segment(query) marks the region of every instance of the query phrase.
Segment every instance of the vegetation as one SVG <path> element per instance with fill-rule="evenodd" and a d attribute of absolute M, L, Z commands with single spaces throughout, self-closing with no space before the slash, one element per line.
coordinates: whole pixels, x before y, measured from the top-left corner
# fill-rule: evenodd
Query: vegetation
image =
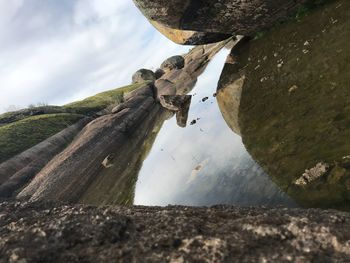
<path fill-rule="evenodd" d="M 141 83 L 127 86 L 120 88 L 100 93 L 96 95 L 77 102 L 72 103 L 62 106 L 50 106 L 42 104 L 39 106 L 31 107 L 27 109 L 12 112 L 8 112 L 0 115 L 0 163 L 32 147 L 59 132 L 68 126 L 72 125 L 85 116 L 92 116 L 98 112 L 108 107 L 114 106 L 122 102 L 124 94 L 138 88 L 143 84 Z"/>
<path fill-rule="evenodd" d="M 85 99 L 81 101 L 71 103 L 63 106 L 64 109 L 70 112 L 75 113 L 87 115 L 92 115 L 110 106 L 115 106 L 123 102 L 123 95 L 128 92 L 132 91 L 138 88 L 143 85 L 143 83 L 135 84 L 116 89 L 100 93 L 94 96 Z"/>
<path fill-rule="evenodd" d="M 47 114 L 29 117 L 19 121 L 6 125 L 0 127 L 0 163 L 32 147 L 69 126 L 75 123 L 85 116 L 82 115 L 65 113 L 60 113 L 58 114 Z"/>

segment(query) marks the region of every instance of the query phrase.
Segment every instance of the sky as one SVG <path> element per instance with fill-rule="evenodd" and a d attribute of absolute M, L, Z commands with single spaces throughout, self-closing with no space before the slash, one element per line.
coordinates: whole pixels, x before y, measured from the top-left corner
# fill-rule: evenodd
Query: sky
<path fill-rule="evenodd" d="M 20 108 L 26 107 L 31 104 L 43 103 L 53 105 L 60 105 L 90 96 L 102 91 L 108 90 L 130 84 L 132 74 L 140 68 L 149 68 L 154 70 L 169 56 L 186 53 L 191 47 L 176 45 L 162 35 L 152 27 L 130 0 L 0 0 L 0 113 L 15 107 Z"/>

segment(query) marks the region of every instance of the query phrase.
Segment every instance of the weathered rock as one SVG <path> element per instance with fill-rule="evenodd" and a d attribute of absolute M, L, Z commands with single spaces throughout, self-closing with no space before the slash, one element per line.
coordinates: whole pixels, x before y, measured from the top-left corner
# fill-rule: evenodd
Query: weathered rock
<path fill-rule="evenodd" d="M 192 95 L 163 95 L 161 96 L 160 97 L 160 102 L 163 107 L 169 110 L 174 111 L 180 111 L 184 105 L 186 105 L 191 102 Z"/>
<path fill-rule="evenodd" d="M 158 79 L 162 77 L 165 73 L 165 71 L 159 68 L 159 70 L 158 68 L 155 72 L 155 76 L 157 80 Z"/>
<path fill-rule="evenodd" d="M 162 63 L 161 68 L 162 69 L 165 71 L 173 70 L 176 69 L 180 69 L 184 68 L 185 64 L 185 59 L 181 56 L 177 55 L 179 56 L 173 56 L 167 59 Z"/>
<path fill-rule="evenodd" d="M 241 49 L 246 46 L 249 39 L 247 36 L 238 40 L 228 56 L 218 84 L 218 90 L 216 94 L 218 105 L 225 120 L 228 125 L 236 134 L 241 135 L 240 130 L 238 118 L 239 118 L 239 111 L 242 89 L 245 79 L 244 70 L 239 70 L 241 52 L 240 54 Z"/>
<path fill-rule="evenodd" d="M 307 0 L 254 0 L 250 1 L 230 0 L 202 0 L 204 1 L 180 0 L 167 1 L 161 0 L 134 0 L 135 4 L 148 19 L 156 22 L 164 26 L 176 29 L 227 34 L 250 35 L 270 27 L 280 20 L 285 19 L 289 15 L 295 13 L 298 9 Z"/>
<path fill-rule="evenodd" d="M 130 156 L 124 152 L 125 147 L 134 136 L 140 139 L 136 141 L 141 144 L 145 137 L 148 133 L 148 129 L 139 129 L 146 121 L 156 118 L 159 108 L 155 102 L 153 96 L 137 96 L 128 100 L 124 109 L 120 109 L 117 113 L 104 116 L 99 118 L 88 124 L 70 146 L 52 160 L 32 181 L 18 196 L 20 198 L 30 198 L 33 200 L 55 200 L 78 201 L 96 177 L 104 167 L 102 164 L 105 158 L 112 153 L 116 156 L 124 158 L 129 158 Z M 133 146 L 138 147 L 138 143 L 134 143 Z M 129 150 L 133 148 L 128 145 Z"/>
<path fill-rule="evenodd" d="M 140 83 L 148 81 L 155 81 L 156 79 L 154 72 L 150 70 L 146 69 L 141 69 L 134 73 L 134 75 L 132 77 L 132 82 L 133 84 Z"/>
<path fill-rule="evenodd" d="M 232 262 L 232 259 L 239 262 L 348 262 L 350 255 L 350 214 L 336 211 L 311 209 L 310 210 L 294 209 L 241 208 L 228 206 L 219 206 L 208 208 L 178 207 L 121 207 L 117 206 L 97 207 L 77 205 L 72 206 L 48 203 L 34 203 L 2 202 L 0 206 L 0 262 L 82 262 L 108 262 L 112 260 L 118 262 Z"/>
<path fill-rule="evenodd" d="M 181 127 L 186 127 L 188 116 L 190 106 L 192 97 L 191 95 L 163 95 L 159 97 L 160 101 L 160 102 L 163 107 L 163 108 L 176 112 L 176 116 L 177 124 Z"/>
<path fill-rule="evenodd" d="M 134 97 L 139 96 L 153 96 L 153 84 L 151 83 L 147 83 L 137 89 L 130 92 L 124 93 L 124 101 L 126 101 Z"/>
<path fill-rule="evenodd" d="M 156 92 L 158 100 L 159 100 L 160 97 L 166 95 L 176 95 L 176 89 L 175 85 L 171 81 L 164 79 L 160 79 L 156 80 L 154 85 L 155 85 Z"/>
<path fill-rule="evenodd" d="M 35 146 L 16 156 L 1 164 L 0 165 L 0 197 L 10 197 L 17 191 L 26 184 L 56 155 L 62 151 L 74 138 L 92 118 L 86 118 L 81 120 L 77 123 L 67 128 L 55 135 L 49 138 Z"/>
<path fill-rule="evenodd" d="M 300 205 L 306 207 L 320 207 L 350 210 L 350 167 L 342 159 L 350 154 L 350 131 L 349 127 L 350 119 L 349 101 L 350 95 L 349 85 L 350 81 L 350 47 L 348 43 L 350 39 L 350 2 L 346 0 L 338 0 L 314 11 L 296 23 L 287 23 L 266 33 L 262 38 L 251 41 L 242 47 L 233 60 L 234 64 L 226 64 L 222 78 L 227 85 L 245 75 L 239 107 L 238 123 L 243 142 L 248 152 L 278 186 Z M 292 86 L 299 87 L 290 92 Z M 235 101 L 234 95 L 231 101 Z"/>
<path fill-rule="evenodd" d="M 231 35 L 216 33 L 209 33 L 199 32 L 187 30 L 182 30 L 170 28 L 163 25 L 154 21 L 150 20 L 151 24 L 160 32 L 169 39 L 178 44 L 187 45 L 200 45 L 218 42 L 226 39 L 230 37 L 231 37 Z"/>

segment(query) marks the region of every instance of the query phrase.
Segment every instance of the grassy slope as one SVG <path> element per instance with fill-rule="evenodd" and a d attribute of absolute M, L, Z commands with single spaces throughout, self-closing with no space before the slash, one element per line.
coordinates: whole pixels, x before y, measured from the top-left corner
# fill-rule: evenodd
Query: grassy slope
<path fill-rule="evenodd" d="M 58 114 L 48 114 L 30 117 L 10 124 L 5 126 L 0 127 L 0 163 L 4 161 L 10 157 L 20 153 L 62 130 L 67 127 L 73 124 L 83 117 L 83 115 L 73 114 L 62 113 Z"/>
<path fill-rule="evenodd" d="M 7 113 L 0 115 L 0 163 L 30 148 L 59 132 L 68 126 L 73 124 L 85 116 L 91 116 L 107 107 L 116 105 L 122 102 L 124 93 L 129 92 L 140 87 L 143 84 L 135 84 L 97 94 L 97 95 L 89 97 L 81 101 L 71 103 L 61 107 L 53 106 L 47 106 Z"/>

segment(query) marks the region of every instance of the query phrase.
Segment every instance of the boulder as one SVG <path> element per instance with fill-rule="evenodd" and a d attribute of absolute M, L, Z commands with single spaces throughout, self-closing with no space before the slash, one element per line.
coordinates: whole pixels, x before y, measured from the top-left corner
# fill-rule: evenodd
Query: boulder
<path fill-rule="evenodd" d="M 158 68 L 155 72 L 155 76 L 157 80 L 158 79 L 162 77 L 165 73 L 165 71 L 159 68 L 159 70 Z"/>
<path fill-rule="evenodd" d="M 228 34 L 214 33 L 209 33 L 186 30 L 175 29 L 167 27 L 155 21 L 150 20 L 151 24 L 161 33 L 169 39 L 178 44 L 187 45 L 203 45 L 205 44 L 218 42 L 226 39 L 232 36 Z"/>
<path fill-rule="evenodd" d="M 176 55 L 178 56 L 173 56 L 167 59 L 162 63 L 161 68 L 162 69 L 165 71 L 167 71 L 175 69 L 180 69 L 184 68 L 185 64 L 185 60 L 182 56 Z"/>
<path fill-rule="evenodd" d="M 146 69 L 141 69 L 134 73 L 134 75 L 132 77 L 132 82 L 133 84 L 140 83 L 148 81 L 152 81 L 156 80 L 156 78 L 154 72 L 150 70 Z"/>
<path fill-rule="evenodd" d="M 149 20 L 155 21 L 165 27 L 176 29 L 210 33 L 232 34 L 243 35 L 253 35 L 257 32 L 270 27 L 280 20 L 291 14 L 295 13 L 306 0 L 253 0 L 249 1 L 233 0 L 204 0 L 200 1 L 180 0 L 167 1 L 161 0 L 134 0 L 136 5 Z"/>

